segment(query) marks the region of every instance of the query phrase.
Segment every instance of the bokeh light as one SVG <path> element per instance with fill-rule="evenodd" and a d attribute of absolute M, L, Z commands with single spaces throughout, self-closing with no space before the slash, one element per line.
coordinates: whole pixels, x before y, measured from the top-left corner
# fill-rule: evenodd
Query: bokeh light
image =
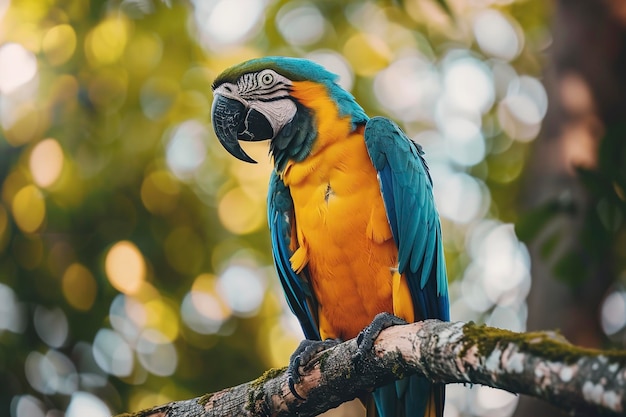
<path fill-rule="evenodd" d="M 484 220 L 474 224 L 467 236 L 466 249 L 471 258 L 471 262 L 465 272 L 462 284 L 461 298 L 458 303 L 453 303 L 451 311 L 466 311 L 465 307 L 480 313 L 484 313 L 492 310 L 486 321 L 491 324 L 501 328 L 506 328 L 516 331 L 525 331 L 525 323 L 527 314 L 525 300 L 530 288 L 530 260 L 528 252 L 524 244 L 519 241 L 511 224 L 505 224 L 492 220 Z"/>
<path fill-rule="evenodd" d="M 345 43 L 342 52 L 357 74 L 364 76 L 371 76 L 383 69 L 390 63 L 392 53 L 389 48 L 381 38 L 373 34 L 367 34 L 359 32 L 350 37 Z"/>
<path fill-rule="evenodd" d="M 132 242 L 126 241 L 121 241 L 112 246 L 107 253 L 105 260 L 105 270 L 110 283 L 116 289 L 124 293 L 133 294 L 139 289 L 146 276 L 146 267 L 144 259 L 140 251 Z"/>
<path fill-rule="evenodd" d="M 460 51 L 452 51 L 444 58 L 442 71 L 443 79 L 444 95 L 443 99 L 449 102 L 453 107 L 470 114 L 477 111 L 484 113 L 490 109 L 494 101 L 494 90 L 491 70 L 480 60 Z"/>
<path fill-rule="evenodd" d="M 71 395 L 70 402 L 64 417 L 79 417 L 88 415 L 91 417 L 109 417 L 111 414 L 109 407 L 99 398 L 93 394 L 81 391 L 77 391 Z"/>
<path fill-rule="evenodd" d="M 481 217 L 487 211 L 489 195 L 488 191 L 484 185 L 479 180 L 465 173 L 454 173 L 452 172 L 447 175 L 442 175 L 435 192 L 436 200 L 439 206 L 439 214 L 459 224 L 467 224 Z"/>
<path fill-rule="evenodd" d="M 226 193 L 221 199 L 218 208 L 219 219 L 226 228 L 232 232 L 238 234 L 245 234 L 253 232 L 263 226 L 266 217 L 265 212 L 256 205 L 254 200 L 240 188 L 236 188 Z"/>
<path fill-rule="evenodd" d="M 144 303 L 147 320 L 145 326 L 149 329 L 158 331 L 158 341 L 165 340 L 169 342 L 176 340 L 179 330 L 179 323 L 176 311 L 178 309 L 167 300 L 162 297 L 154 297 Z"/>
<path fill-rule="evenodd" d="M 145 328 L 147 321 L 147 312 L 144 305 L 137 299 L 122 294 L 118 294 L 111 303 L 109 313 L 111 325 L 115 331 L 122 335 L 124 339 L 130 344 L 135 345 L 141 331 Z"/>
<path fill-rule="evenodd" d="M 610 293 L 605 299 L 601 308 L 601 324 L 605 333 L 610 336 L 622 331 L 626 326 L 626 291 L 617 290 Z"/>
<path fill-rule="evenodd" d="M 390 111 L 394 117 L 403 121 L 423 120 L 428 121 L 434 118 L 433 110 L 434 105 L 440 94 L 441 88 L 441 76 L 432 62 L 420 54 L 416 54 L 413 56 L 402 58 L 393 62 L 375 76 L 374 85 L 374 91 L 380 104 Z"/>
<path fill-rule="evenodd" d="M 60 24 L 49 29 L 44 36 L 42 42 L 42 48 L 50 64 L 54 66 L 62 65 L 71 58 L 75 51 L 77 43 L 76 34 L 72 26 L 65 24 Z"/>
<path fill-rule="evenodd" d="M 137 343 L 136 349 L 139 362 L 150 372 L 156 375 L 163 376 L 168 376 L 174 373 L 177 367 L 178 357 L 175 347 L 167 337 L 158 331 L 153 329 L 149 329 L 142 333 Z"/>
<path fill-rule="evenodd" d="M 15 333 L 19 333 L 23 332 L 26 326 L 26 308 L 17 298 L 14 291 L 6 285 L 0 283 L 0 334 L 7 330 Z"/>
<path fill-rule="evenodd" d="M 0 47 L 0 93 L 4 94 L 8 94 L 12 93 L 34 78 L 37 72 L 37 61 L 33 53 L 29 51 L 21 45 L 16 43 L 6 43 Z"/>
<path fill-rule="evenodd" d="M 513 412 L 520 398 L 516 395 L 502 390 L 498 390 L 490 387 L 482 386 L 478 386 L 476 396 L 475 411 L 477 415 L 487 415 L 491 416 L 500 415 L 507 415 Z"/>
<path fill-rule="evenodd" d="M 316 42 L 323 36 L 325 28 L 325 20 L 319 10 L 314 4 L 307 2 L 291 2 L 284 5 L 276 16 L 278 28 L 285 40 L 287 42 L 293 45 L 300 46 L 308 45 Z"/>
<path fill-rule="evenodd" d="M 210 274 L 200 274 L 194 281 L 191 289 L 186 295 L 181 305 L 181 316 L 187 326 L 196 332 L 202 334 L 208 334 L 217 333 L 225 321 L 229 318 L 232 313 L 231 309 L 224 301 L 221 297 L 216 288 L 217 278 Z"/>
<path fill-rule="evenodd" d="M 25 361 L 25 375 L 28 381 L 33 388 L 43 394 L 51 395 L 58 394 L 71 395 L 77 388 L 78 381 L 74 364 L 66 355 L 54 350 L 49 350 L 44 354 L 34 351 L 29 353 Z"/>
<path fill-rule="evenodd" d="M 505 17 L 500 11 L 493 9 L 485 9 L 477 14 L 474 19 L 473 25 L 474 35 L 479 46 L 486 54 L 509 61 L 517 57 L 521 51 L 523 46 L 523 38 L 520 38 L 520 32 L 513 21 Z"/>
<path fill-rule="evenodd" d="M 69 334 L 69 326 L 67 318 L 64 312 L 59 307 L 50 309 L 42 306 L 37 306 L 34 312 L 33 319 L 35 329 L 39 337 L 49 346 L 55 348 L 59 348 L 65 344 Z"/>
<path fill-rule="evenodd" d="M 89 32 L 85 40 L 85 53 L 91 65 L 96 66 L 111 64 L 117 61 L 122 55 L 128 41 L 129 30 L 128 23 L 122 16 L 116 16 L 105 20 L 100 23 Z"/>
<path fill-rule="evenodd" d="M 60 145 L 55 139 L 49 138 L 38 143 L 33 149 L 30 156 L 29 165 L 34 182 L 39 186 L 45 188 L 49 187 L 55 183 L 60 176 L 63 165 L 64 156 Z"/>
<path fill-rule="evenodd" d="M 42 402 L 36 398 L 30 395 L 22 395 L 13 398 L 11 406 L 11 417 L 45 417 L 46 410 Z"/>
<path fill-rule="evenodd" d="M 194 13 L 197 26 L 199 30 L 199 40 L 205 47 L 215 50 L 234 45 L 252 37 L 259 29 L 266 2 L 265 0 L 218 0 L 212 1 L 194 0 Z"/>
<path fill-rule="evenodd" d="M 38 230 L 42 225 L 44 221 L 46 211 L 44 197 L 39 189 L 33 185 L 27 185 L 19 190 L 14 197 L 12 207 L 13 217 L 19 228 L 27 233 L 32 233 Z"/>
<path fill-rule="evenodd" d="M 486 152 L 486 148 L 484 138 L 479 126 L 471 120 L 461 117 L 448 117 L 445 124 L 441 128 L 446 147 L 451 160 L 463 166 L 470 166 L 478 164 L 484 159 Z"/>
<path fill-rule="evenodd" d="M 498 119 L 505 131 L 513 138 L 522 141 L 528 141 L 534 139 L 539 132 L 540 127 L 547 110 L 547 95 L 544 88 L 539 81 L 531 77 L 526 76 L 522 76 L 511 81 L 506 96 L 500 103 L 498 110 Z"/>
<path fill-rule="evenodd" d="M 99 330 L 94 339 L 93 344 L 93 355 L 96 362 L 102 370 L 109 374 L 120 377 L 124 377 L 130 375 L 133 369 L 134 359 L 131 348 L 121 335 L 113 330 L 103 328 Z"/>
<path fill-rule="evenodd" d="M 63 294 L 68 303 L 74 308 L 78 310 L 85 311 L 89 310 L 94 304 L 97 294 L 97 284 L 93 275 L 86 267 L 78 263 L 73 263 L 64 271 L 62 279 L 62 288 Z"/>
<path fill-rule="evenodd" d="M 166 155 L 168 166 L 177 177 L 183 179 L 188 178 L 203 163 L 206 153 L 206 144 L 208 135 L 208 131 L 206 127 L 200 123 L 192 120 L 183 123 L 175 128 L 167 144 Z"/>
<path fill-rule="evenodd" d="M 233 265 L 229 267 L 219 276 L 217 284 L 217 291 L 223 298 L 233 312 L 233 313 L 244 317 L 254 315 L 262 303 L 265 286 L 264 277 L 259 274 L 255 269 L 245 266 L 239 265 Z"/>

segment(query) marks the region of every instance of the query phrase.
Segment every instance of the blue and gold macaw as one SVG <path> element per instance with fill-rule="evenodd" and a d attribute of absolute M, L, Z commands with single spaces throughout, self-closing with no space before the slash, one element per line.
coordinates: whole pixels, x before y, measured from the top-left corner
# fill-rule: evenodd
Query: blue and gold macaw
<path fill-rule="evenodd" d="M 275 168 L 271 176 L 268 200 L 268 214 L 275 265 L 290 308 L 299 320 L 307 340 L 345 340 L 355 337 L 381 313 L 390 313 L 408 322 L 432 318 L 449 320 L 448 291 L 440 223 L 432 196 L 432 182 L 420 146 L 410 140 L 396 124 L 382 117 L 369 118 L 353 96 L 336 84 L 337 76 L 309 60 L 281 57 L 266 57 L 245 62 L 228 69 L 218 76 L 213 85 L 212 120 L 217 137 L 230 154 L 243 161 L 256 162 L 243 151 L 238 141 L 269 141 Z M 365 400 L 369 416 L 442 416 L 445 391 L 443 384 L 433 384 L 422 377 L 412 376 L 373 392 L 375 406 Z"/>

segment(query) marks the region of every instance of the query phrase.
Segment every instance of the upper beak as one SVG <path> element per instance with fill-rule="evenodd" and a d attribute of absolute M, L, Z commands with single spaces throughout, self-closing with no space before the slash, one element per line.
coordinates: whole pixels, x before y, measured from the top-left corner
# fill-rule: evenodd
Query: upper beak
<path fill-rule="evenodd" d="M 259 112 L 246 106 L 242 101 L 228 97 L 216 91 L 214 94 L 214 99 L 212 107 L 212 121 L 215 132 L 220 142 L 230 154 L 243 161 L 251 163 L 256 163 L 241 147 L 238 140 L 252 141 L 259 141 L 273 138 L 273 130 L 268 120 Z"/>

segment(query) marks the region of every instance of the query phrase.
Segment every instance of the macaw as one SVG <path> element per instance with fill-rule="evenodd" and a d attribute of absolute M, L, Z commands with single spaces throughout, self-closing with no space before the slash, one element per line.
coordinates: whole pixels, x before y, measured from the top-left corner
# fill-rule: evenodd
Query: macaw
<path fill-rule="evenodd" d="M 449 320 L 449 300 L 440 222 L 432 194 L 432 181 L 420 146 L 409 139 L 395 123 L 383 117 L 369 118 L 351 94 L 337 84 L 337 76 L 309 60 L 284 57 L 265 57 L 244 62 L 225 70 L 213 83 L 212 121 L 217 138 L 229 153 L 242 161 L 255 162 L 240 146 L 239 141 L 269 141 L 269 149 L 274 165 L 268 193 L 268 219 L 275 266 L 290 308 L 297 317 L 307 340 L 347 340 L 355 337 L 383 312 L 408 322 L 432 318 Z M 445 393 L 444 384 L 434 384 L 422 377 L 412 376 L 373 391 L 374 402 L 364 400 L 369 416 L 442 416 Z M 383 328 L 396 323 L 389 322 L 378 327 L 373 337 Z"/>

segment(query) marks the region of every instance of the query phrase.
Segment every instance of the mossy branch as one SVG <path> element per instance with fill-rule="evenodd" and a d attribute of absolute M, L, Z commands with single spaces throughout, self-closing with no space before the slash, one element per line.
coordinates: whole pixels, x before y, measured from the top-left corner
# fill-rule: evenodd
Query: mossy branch
<path fill-rule="evenodd" d="M 254 381 L 189 400 L 179 401 L 119 417 L 282 416 L 315 416 L 346 401 L 359 397 L 377 387 L 411 374 L 420 374 L 436 382 L 481 384 L 542 399 L 573 415 L 622 416 L 626 414 L 626 351 L 599 351 L 572 346 L 557 334 L 550 332 L 518 333 L 469 323 L 429 320 L 390 328 L 381 333 L 371 353 L 364 358 L 357 370 L 352 358 L 358 348 L 355 340 L 348 341 L 321 353 L 301 370 L 304 376 L 295 389 L 306 401 L 298 400 L 288 388 L 288 376 L 284 369 L 270 370 Z"/>

